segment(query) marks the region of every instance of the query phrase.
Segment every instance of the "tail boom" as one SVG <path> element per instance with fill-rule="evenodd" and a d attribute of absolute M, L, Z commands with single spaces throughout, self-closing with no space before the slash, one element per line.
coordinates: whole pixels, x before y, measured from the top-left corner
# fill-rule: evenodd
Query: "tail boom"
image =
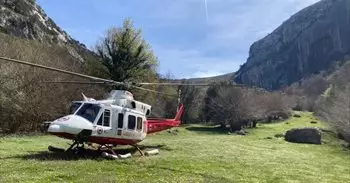
<path fill-rule="evenodd" d="M 180 104 L 177 112 L 174 119 L 167 119 L 155 118 L 151 118 L 147 119 L 147 133 L 149 134 L 154 133 L 165 130 L 175 127 L 178 127 L 181 123 L 181 118 L 184 111 L 183 105 L 181 104 Z"/>

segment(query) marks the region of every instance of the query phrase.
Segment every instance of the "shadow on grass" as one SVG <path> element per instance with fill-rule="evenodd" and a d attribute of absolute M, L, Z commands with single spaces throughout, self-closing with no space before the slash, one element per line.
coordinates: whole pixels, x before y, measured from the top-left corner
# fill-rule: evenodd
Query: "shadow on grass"
<path fill-rule="evenodd" d="M 193 175 L 198 175 L 202 177 L 203 177 L 205 182 L 234 182 L 230 179 L 226 179 L 228 178 L 218 176 L 210 175 L 206 173 L 200 173 L 192 171 L 188 171 L 177 169 L 172 168 L 168 167 L 163 167 L 151 166 L 147 168 L 153 169 L 164 170 L 173 172 L 177 173 Z"/>
<path fill-rule="evenodd" d="M 51 161 L 61 160 L 64 161 L 70 161 L 86 159 L 90 159 L 99 161 L 104 159 L 101 155 L 103 151 L 101 151 L 90 149 L 83 149 L 77 154 L 76 154 L 72 152 L 61 152 L 39 151 L 27 151 L 29 154 L 11 156 L 7 157 L 1 158 L 0 159 L 17 159 L 30 160 Z M 118 154 L 125 154 L 130 153 L 134 156 L 140 156 L 140 155 L 136 148 L 132 147 L 127 147 L 129 148 L 114 149 L 114 151 Z M 167 145 L 139 145 L 140 149 L 143 151 L 157 148 L 158 150 L 172 151 L 172 149 L 167 147 L 165 146 Z M 112 153 L 109 151 L 104 151 L 110 153 Z"/>
<path fill-rule="evenodd" d="M 192 126 L 190 127 L 186 127 L 187 130 L 199 133 L 210 134 L 226 134 L 228 133 L 228 129 L 227 128 L 223 128 L 220 126 L 201 126 L 195 127 L 197 126 Z"/>

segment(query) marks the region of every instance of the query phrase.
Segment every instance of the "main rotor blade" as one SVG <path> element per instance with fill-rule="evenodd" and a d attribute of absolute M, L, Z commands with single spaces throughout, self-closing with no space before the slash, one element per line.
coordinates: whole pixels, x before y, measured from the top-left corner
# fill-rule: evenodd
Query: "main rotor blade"
<path fill-rule="evenodd" d="M 134 88 L 155 93 L 167 95 L 172 95 L 170 94 L 166 94 L 158 91 L 145 88 L 136 85 L 153 86 L 151 85 L 158 86 L 208 86 L 233 87 L 246 87 L 243 85 L 233 84 L 229 85 L 211 84 L 199 83 L 201 84 L 189 83 L 132 83 L 120 82 L 116 81 L 92 76 L 78 73 L 74 72 L 47 66 L 33 63 L 5 57 L 0 56 L 0 60 L 2 60 L 14 63 L 40 68 L 53 71 L 83 78 L 97 81 L 101 81 L 99 82 L 91 82 L 69 81 L 60 81 L 46 82 L 49 83 L 57 83 L 78 84 L 98 84 L 117 85 L 121 85 L 129 87 L 134 87 Z"/>
<path fill-rule="evenodd" d="M 163 86 L 205 86 L 203 87 L 210 86 L 219 86 L 226 87 L 224 86 L 230 87 L 234 86 L 235 87 L 245 87 L 244 85 L 238 84 L 227 84 L 229 85 L 219 84 L 197 83 L 138 83 L 136 84 L 147 86 L 147 85 L 152 86 L 152 85 Z"/>
<path fill-rule="evenodd" d="M 148 86 L 204 86 L 202 87 L 212 86 L 231 87 L 244 87 L 244 85 L 235 84 L 227 85 L 214 84 L 198 83 L 132 83 L 134 84 L 129 83 L 125 83 L 125 84 L 129 84 L 131 86 L 139 85 Z M 75 81 L 45 81 L 42 83 L 53 83 L 72 84 L 103 84 L 114 85 L 113 83 L 109 82 L 93 82 Z"/>
<path fill-rule="evenodd" d="M 177 96 L 177 95 L 165 93 L 154 90 L 141 87 L 135 86 L 136 85 L 131 85 L 131 87 L 135 87 L 134 88 L 142 90 L 151 92 L 164 95 L 173 96 Z"/>
<path fill-rule="evenodd" d="M 41 83 L 56 84 L 83 84 L 81 85 L 88 84 L 105 85 L 116 85 L 112 83 L 100 82 L 90 82 L 74 81 L 45 81 Z M 126 85 L 132 88 L 135 88 L 141 90 L 155 93 L 164 95 L 173 96 L 178 96 L 176 95 L 165 93 L 150 89 L 141 87 L 134 85 Z"/>
<path fill-rule="evenodd" d="M 99 82 L 92 82 L 76 81 L 44 81 L 40 83 L 56 84 L 85 84 L 89 85 L 90 84 L 95 85 L 93 84 L 100 85 L 114 85 L 113 83 Z"/>
<path fill-rule="evenodd" d="M 0 57 L 1 60 L 7 61 L 9 62 L 21 64 L 44 69 L 53 71 L 67 74 L 80 77 L 82 78 L 95 80 L 104 82 L 109 83 L 111 83 L 119 85 L 126 85 L 125 83 L 121 82 L 117 82 L 117 81 L 100 78 L 83 74 L 78 73 L 61 69 L 56 68 L 32 63 L 15 59 L 8 58 L 4 57 Z"/>

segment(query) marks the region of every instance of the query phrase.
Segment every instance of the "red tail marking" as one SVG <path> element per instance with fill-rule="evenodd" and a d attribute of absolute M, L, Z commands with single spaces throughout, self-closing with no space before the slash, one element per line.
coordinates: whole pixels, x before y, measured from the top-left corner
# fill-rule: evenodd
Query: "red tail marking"
<path fill-rule="evenodd" d="M 180 104 L 177 112 L 174 119 L 167 119 L 155 118 L 151 118 L 147 119 L 147 132 L 148 134 L 157 132 L 169 129 L 175 127 L 179 126 L 181 123 L 181 118 L 184 111 L 184 108 L 182 104 Z"/>
<path fill-rule="evenodd" d="M 180 104 L 178 107 L 177 113 L 174 119 L 176 121 L 180 121 L 181 118 L 184 111 L 184 107 L 183 104 Z"/>

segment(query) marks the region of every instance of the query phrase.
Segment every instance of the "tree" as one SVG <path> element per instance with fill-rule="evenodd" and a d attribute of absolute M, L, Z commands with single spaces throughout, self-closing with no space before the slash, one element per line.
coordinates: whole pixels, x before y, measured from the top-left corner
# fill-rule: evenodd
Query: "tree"
<path fill-rule="evenodd" d="M 221 86 L 213 86 L 208 89 L 204 101 L 204 105 L 201 116 L 208 122 L 210 121 L 219 124 L 223 127 L 230 125 L 232 131 L 240 130 L 242 126 L 256 127 L 256 123 L 259 121 L 264 121 L 270 119 L 270 121 L 284 119 L 290 116 L 290 109 L 293 104 L 290 104 L 291 99 L 286 95 L 279 92 L 270 92 L 247 88 L 243 88 L 235 87 L 228 83 L 221 83 Z"/>
<path fill-rule="evenodd" d="M 141 30 L 134 28 L 132 23 L 130 19 L 126 19 L 124 22 L 122 27 L 120 28 L 113 27 L 108 30 L 104 38 L 99 41 L 96 46 L 96 51 L 98 55 L 102 58 L 102 62 L 104 66 L 108 69 L 109 73 L 111 79 L 118 81 L 123 81 L 134 82 L 141 80 L 147 80 L 148 81 L 154 79 L 156 75 L 156 69 L 158 62 L 150 47 L 142 37 L 141 34 Z"/>
<path fill-rule="evenodd" d="M 201 94 L 198 88 L 194 86 L 181 86 L 179 88 L 181 92 L 180 100 L 181 102 L 184 106 L 184 113 L 182 117 L 183 124 L 184 123 L 193 123 L 199 120 L 199 110 L 201 101 L 200 100 L 201 97 L 200 96 Z M 187 81 L 182 81 L 182 83 L 189 84 L 191 84 Z"/>
<path fill-rule="evenodd" d="M 349 143 L 350 143 L 350 97 L 349 99 L 350 93 L 350 87 L 348 86 L 340 87 L 335 85 L 325 92 L 319 99 L 317 107 L 316 114 L 326 121 L 338 134 L 338 136 Z"/>
<path fill-rule="evenodd" d="M 247 112 L 247 105 L 245 105 L 245 92 L 240 88 L 231 87 L 229 88 L 219 88 L 217 89 L 215 97 L 211 98 L 210 99 L 209 109 L 212 121 L 218 122 L 223 126 L 230 125 L 232 131 L 236 131 L 241 129 L 242 124 L 239 122 L 247 118 L 248 113 Z"/>
<path fill-rule="evenodd" d="M 156 90 L 161 93 L 156 96 L 154 101 L 151 103 L 152 107 L 152 116 L 155 117 L 173 118 L 175 115 L 177 111 L 178 102 L 177 97 L 178 99 L 178 88 L 174 86 L 175 87 L 167 86 L 157 86 Z M 172 82 L 173 78 L 172 74 L 170 73 L 165 74 L 167 75 L 160 75 L 158 76 L 159 80 L 159 82 L 162 82 L 167 83 Z"/>

